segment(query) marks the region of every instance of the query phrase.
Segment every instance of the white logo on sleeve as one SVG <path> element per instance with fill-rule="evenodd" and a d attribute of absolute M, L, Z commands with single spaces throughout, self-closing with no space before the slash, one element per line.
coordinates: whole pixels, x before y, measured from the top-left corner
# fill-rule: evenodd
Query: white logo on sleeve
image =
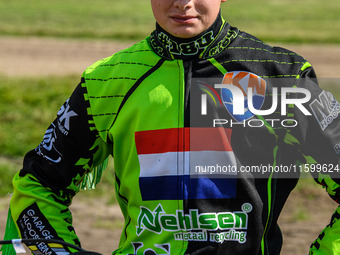
<path fill-rule="evenodd" d="M 70 109 L 70 105 L 68 104 L 69 98 L 63 106 L 62 106 L 57 115 L 58 115 L 58 126 L 60 130 L 64 135 L 68 135 L 68 131 L 70 130 L 70 119 L 73 117 L 79 115 Z"/>

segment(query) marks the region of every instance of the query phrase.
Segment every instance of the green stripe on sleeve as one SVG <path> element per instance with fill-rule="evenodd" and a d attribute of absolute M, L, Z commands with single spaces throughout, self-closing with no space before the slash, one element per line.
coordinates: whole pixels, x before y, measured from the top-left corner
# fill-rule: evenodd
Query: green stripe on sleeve
<path fill-rule="evenodd" d="M 220 71 L 223 75 L 227 73 L 228 71 L 217 61 L 215 61 L 217 60 L 213 58 L 209 58 L 208 61 Z"/>
<path fill-rule="evenodd" d="M 304 71 L 308 68 L 312 66 L 309 62 L 305 62 L 303 66 L 302 66 L 300 70 L 303 71 Z"/>

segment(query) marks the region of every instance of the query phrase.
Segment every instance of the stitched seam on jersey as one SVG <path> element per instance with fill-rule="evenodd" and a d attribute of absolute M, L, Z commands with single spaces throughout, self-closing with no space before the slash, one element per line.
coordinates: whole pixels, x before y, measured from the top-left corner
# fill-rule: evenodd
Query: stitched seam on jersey
<path fill-rule="evenodd" d="M 258 77 L 267 78 L 276 78 L 291 77 L 296 77 L 299 75 L 274 75 L 270 76 L 260 76 Z"/>
<path fill-rule="evenodd" d="M 86 81 L 103 81 L 103 82 L 111 80 L 136 80 L 134 81 L 138 80 L 136 78 L 126 77 L 111 77 L 106 79 L 92 78 L 85 78 Z"/>
<path fill-rule="evenodd" d="M 268 49 L 261 48 L 249 47 L 228 47 L 229 50 L 250 50 L 265 51 L 271 54 L 281 55 L 292 56 L 298 56 L 298 54 L 294 53 L 290 52 L 292 53 L 277 52 L 268 50 Z"/>
<path fill-rule="evenodd" d="M 108 96 L 89 96 L 89 98 L 94 99 L 98 99 L 113 98 L 120 97 L 124 97 L 124 95 L 110 95 Z"/>
<path fill-rule="evenodd" d="M 113 67 L 121 64 L 132 65 L 137 65 L 149 67 L 152 67 L 152 65 L 144 64 L 145 63 L 131 62 L 118 62 L 114 64 L 104 64 L 94 67 L 91 68 L 91 67 L 87 69 L 96 69 L 102 67 Z"/>
<path fill-rule="evenodd" d="M 245 60 L 246 59 L 241 59 L 239 60 L 232 60 L 223 62 L 223 64 L 237 62 L 251 62 L 268 63 L 272 63 L 288 65 L 298 64 L 302 64 L 306 62 L 282 62 L 274 60 L 256 60 L 258 59 L 253 60 L 249 59 Z"/>
<path fill-rule="evenodd" d="M 101 114 L 97 114 L 91 115 L 95 117 L 106 116 L 110 116 L 118 114 L 116 113 L 103 113 Z"/>
<path fill-rule="evenodd" d="M 115 118 L 109 129 L 111 129 L 115 122 L 117 118 L 120 111 L 124 105 L 127 100 L 131 95 L 146 78 L 157 70 L 165 61 L 165 59 L 160 59 L 155 65 L 141 76 L 138 80 L 136 78 L 136 83 L 128 90 L 123 99 L 119 107 Z"/>
<path fill-rule="evenodd" d="M 101 130 L 97 131 L 100 133 L 103 132 L 107 132 L 111 129 L 103 129 L 105 130 Z"/>
<path fill-rule="evenodd" d="M 126 51 L 118 52 L 114 55 L 116 56 L 122 54 L 130 54 L 140 52 L 151 52 L 151 50 L 138 50 L 134 51 Z"/>
<path fill-rule="evenodd" d="M 238 35 L 241 39 L 246 40 L 250 40 L 255 42 L 260 43 L 267 46 L 269 45 L 260 40 L 248 37 L 243 37 L 242 35 Z"/>

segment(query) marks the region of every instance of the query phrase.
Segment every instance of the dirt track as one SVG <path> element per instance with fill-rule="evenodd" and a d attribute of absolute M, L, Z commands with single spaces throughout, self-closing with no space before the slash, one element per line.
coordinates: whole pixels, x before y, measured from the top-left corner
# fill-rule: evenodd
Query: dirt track
<path fill-rule="evenodd" d="M 132 44 L 133 43 L 121 43 L 109 41 L 88 41 L 66 40 L 57 40 L 53 39 L 0 37 L 0 73 L 12 76 L 17 76 L 36 75 L 41 76 L 48 75 L 81 74 L 85 68 L 97 60 L 109 56 L 116 51 Z M 327 46 L 295 45 L 288 45 L 286 47 L 300 54 L 310 61 L 316 70 L 319 77 L 328 78 L 340 78 L 340 63 L 339 59 L 340 53 L 340 46 Z"/>
<path fill-rule="evenodd" d="M 81 74 L 85 68 L 97 60 L 110 55 L 114 52 L 127 46 L 132 43 L 60 40 L 29 38 L 0 38 L 0 73 L 11 76 L 32 76 L 50 75 Z M 329 222 L 330 217 L 336 206 L 321 189 L 311 189 L 305 194 L 294 191 L 287 204 L 282 214 L 280 221 L 284 236 L 283 255 L 291 255 L 308 254 L 308 246 Z M 85 201 L 83 196 L 81 199 L 76 199 L 72 207 L 75 228 L 85 248 L 108 254 L 117 246 L 120 233 L 119 227 L 122 223 L 122 217 L 117 206 L 108 206 L 104 207 L 102 201 L 95 200 Z M 310 46 L 299 46 L 289 45 L 288 48 L 302 55 L 312 63 L 320 77 L 331 78 L 340 77 L 340 47 L 330 46 L 326 47 Z M 0 239 L 5 227 L 5 220 L 7 213 L 8 198 L 0 199 Z"/>

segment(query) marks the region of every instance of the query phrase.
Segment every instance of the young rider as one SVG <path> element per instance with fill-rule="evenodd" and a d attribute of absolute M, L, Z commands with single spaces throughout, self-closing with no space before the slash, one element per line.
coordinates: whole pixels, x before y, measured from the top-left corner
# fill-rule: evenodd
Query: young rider
<path fill-rule="evenodd" d="M 257 38 L 228 24 L 220 14 L 220 5 L 227 0 L 150 0 L 157 25 L 150 36 L 133 46 L 97 62 L 85 70 L 80 83 L 70 98 L 61 108 L 45 135 L 41 144 L 25 156 L 23 168 L 13 179 L 14 191 L 10 206 L 11 216 L 22 238 L 57 238 L 76 244 L 80 244 L 72 225 L 72 218 L 68 207 L 74 195 L 85 185 L 96 185 L 108 155 L 113 155 L 116 177 L 115 192 L 125 220 L 119 247 L 113 254 L 279 254 L 283 240 L 276 220 L 291 190 L 295 187 L 299 174 L 299 163 L 325 164 L 336 168 L 339 161 L 339 119 L 335 114 L 340 107 L 334 97 L 317 86 L 314 70 L 304 58 L 286 49 L 269 46 Z M 339 250 L 339 208 L 329 224 L 311 247 L 310 254 L 336 254 Z M 315 180 L 325 187 L 332 198 L 338 200 L 340 182 L 332 176 L 320 173 Z M 34 254 L 68 254 L 68 248 L 41 243 L 32 249 Z M 234 113 L 239 97 L 242 104 L 241 113 Z M 287 168 L 291 175 L 282 175 Z M 263 171 L 264 167 L 273 171 Z M 262 170 L 260 174 L 254 168 Z"/>

